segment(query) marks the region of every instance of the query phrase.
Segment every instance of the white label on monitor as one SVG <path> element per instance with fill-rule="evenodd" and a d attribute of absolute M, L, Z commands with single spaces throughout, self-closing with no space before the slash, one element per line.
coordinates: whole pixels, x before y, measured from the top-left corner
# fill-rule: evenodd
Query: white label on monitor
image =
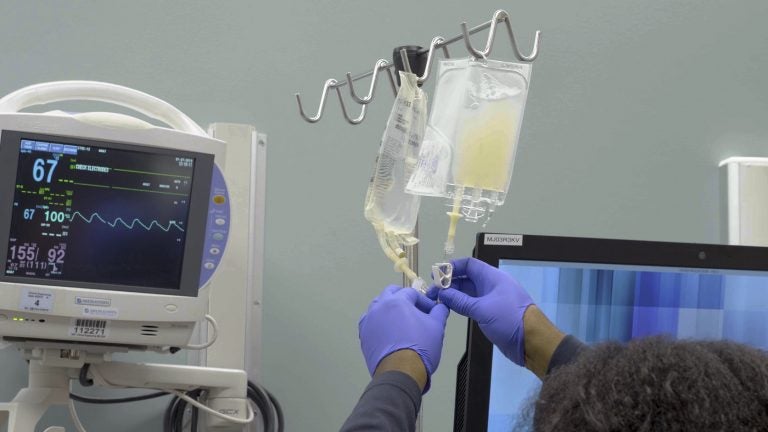
<path fill-rule="evenodd" d="M 485 245 L 506 246 L 523 246 L 523 235 L 505 234 L 485 234 L 484 243 Z"/>
<path fill-rule="evenodd" d="M 77 296 L 75 299 L 75 305 L 83 305 L 94 306 L 107 307 L 111 306 L 111 299 L 107 298 L 82 297 L 81 297 Z"/>
<path fill-rule="evenodd" d="M 44 291 L 29 289 L 24 289 L 21 296 L 20 309 L 25 311 L 47 313 L 53 310 L 54 297 L 53 293 Z"/>
<path fill-rule="evenodd" d="M 82 316 L 113 319 L 117 319 L 119 316 L 119 311 L 117 308 L 113 308 L 93 306 L 84 306 L 82 309 Z"/>
<path fill-rule="evenodd" d="M 109 321 L 103 320 L 81 318 L 83 319 L 76 319 L 72 320 L 69 330 L 69 336 L 78 337 L 97 339 L 106 339 L 109 335 Z"/>

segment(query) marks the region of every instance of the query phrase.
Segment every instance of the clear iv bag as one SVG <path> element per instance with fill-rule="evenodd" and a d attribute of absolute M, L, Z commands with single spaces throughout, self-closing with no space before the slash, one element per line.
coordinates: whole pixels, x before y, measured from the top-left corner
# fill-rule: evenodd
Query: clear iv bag
<path fill-rule="evenodd" d="M 401 84 L 384 133 L 382 137 L 373 175 L 370 180 L 365 201 L 364 214 L 376 231 L 382 249 L 395 264 L 396 270 L 404 272 L 413 280 L 419 278 L 407 266 L 403 246 L 415 244 L 418 240 L 412 236 L 417 220 L 420 204 L 420 196 L 406 193 L 405 187 L 415 168 L 426 124 L 427 110 L 426 94 L 418 87 L 416 74 L 400 72 Z"/>
<path fill-rule="evenodd" d="M 458 60 L 441 60 L 434 102 L 419 156 L 417 168 L 409 180 L 406 190 L 412 194 L 448 197 L 451 205 L 465 220 L 474 222 L 490 216 L 497 206 L 504 203 L 510 182 L 531 75 L 531 65 L 490 60 L 469 58 Z"/>

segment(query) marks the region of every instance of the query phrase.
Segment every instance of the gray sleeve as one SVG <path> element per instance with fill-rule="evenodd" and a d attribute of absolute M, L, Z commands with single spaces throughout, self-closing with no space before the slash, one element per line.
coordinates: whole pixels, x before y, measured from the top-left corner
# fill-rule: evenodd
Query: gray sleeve
<path fill-rule="evenodd" d="M 415 431 L 415 425 L 422 398 L 421 392 L 415 380 L 406 374 L 398 371 L 388 371 L 375 377 L 367 387 L 353 411 L 339 431 L 344 432 L 355 432 L 359 431 L 374 432 L 382 431 L 393 432 Z"/>
<path fill-rule="evenodd" d="M 572 363 L 584 350 L 588 349 L 587 345 L 582 342 L 577 338 L 571 335 L 567 335 L 560 343 L 553 354 L 548 365 L 547 374 L 551 373 L 556 368 Z"/>

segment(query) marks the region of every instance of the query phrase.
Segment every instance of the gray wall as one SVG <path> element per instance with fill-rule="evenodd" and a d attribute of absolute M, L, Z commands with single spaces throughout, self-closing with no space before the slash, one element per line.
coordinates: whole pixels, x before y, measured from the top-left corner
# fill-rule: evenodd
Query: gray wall
<path fill-rule="evenodd" d="M 717 161 L 731 155 L 768 156 L 767 3 L 763 1 L 559 0 L 504 3 L 478 0 L 454 6 L 442 1 L 286 1 L 279 2 L 211 1 L 184 2 L 8 1 L 0 3 L 0 94 L 31 83 L 63 79 L 94 79 L 126 84 L 170 101 L 201 123 L 225 121 L 252 123 L 270 135 L 265 266 L 264 382 L 285 405 L 289 431 L 335 430 L 343 421 L 368 379 L 357 343 L 357 319 L 371 298 L 386 284 L 398 282 L 361 213 L 365 189 L 391 100 L 384 90 L 364 126 L 351 127 L 342 122 L 335 100 L 330 99 L 327 118 L 315 126 L 299 120 L 292 94 L 300 90 L 313 106 L 324 78 L 365 70 L 399 44 L 428 43 L 433 35 L 457 35 L 460 21 L 485 22 L 497 7 L 507 8 L 526 48 L 535 29 L 543 31 L 542 55 L 537 61 L 509 200 L 487 229 L 497 231 L 701 242 L 719 242 Z M 426 431 L 451 429 L 454 369 L 463 348 L 465 321 L 455 316 L 450 321 L 443 360 L 424 405 Z M 84 422 L 93 430 L 153 430 L 152 405 L 83 411 Z M 432 199 L 423 205 L 422 269 L 439 256 L 446 226 L 443 203 Z M 13 351 L 0 352 L 0 396 L 7 400 L 21 384 L 22 362 Z M 457 250 L 470 253 L 476 226 L 461 224 Z"/>

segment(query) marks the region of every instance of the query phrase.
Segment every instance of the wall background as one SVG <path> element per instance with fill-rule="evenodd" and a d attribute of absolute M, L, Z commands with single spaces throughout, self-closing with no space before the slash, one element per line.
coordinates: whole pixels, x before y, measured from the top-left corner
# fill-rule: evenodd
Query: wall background
<path fill-rule="evenodd" d="M 362 203 L 378 143 L 393 98 L 382 90 L 365 123 L 353 128 L 342 121 L 336 100 L 330 99 L 325 120 L 312 126 L 299 119 L 292 94 L 301 91 L 312 111 L 324 79 L 370 68 L 378 57 L 389 57 L 393 46 L 413 43 L 428 44 L 433 35 L 458 35 L 463 19 L 474 25 L 489 19 L 495 8 L 507 8 L 526 52 L 535 29 L 543 31 L 542 53 L 536 64 L 509 200 L 486 229 L 493 231 L 699 242 L 719 242 L 718 161 L 730 155 L 768 156 L 768 55 L 768 4 L 760 0 L 725 2 L 710 0 L 651 1 L 563 0 L 500 2 L 387 1 L 147 1 L 17 1 L 0 2 L 0 95 L 36 82 L 66 79 L 104 80 L 133 87 L 170 101 L 203 125 L 216 121 L 250 123 L 270 135 L 264 289 L 264 383 L 283 401 L 290 431 L 331 431 L 339 428 L 368 380 L 357 342 L 357 319 L 372 297 L 388 284 L 398 282 L 362 215 Z M 424 431 L 451 430 L 455 365 L 463 349 L 466 321 L 451 317 L 442 363 L 424 403 Z M 82 419 L 90 430 L 131 431 L 161 430 L 156 402 L 127 407 L 81 408 Z M 423 206 L 421 271 L 440 256 L 447 218 L 440 200 L 427 200 Z M 0 350 L 0 400 L 8 400 L 25 383 L 24 364 L 16 352 Z M 462 224 L 457 249 L 469 255 L 476 227 Z M 55 419 L 69 424 L 64 411 L 55 411 Z M 509 50 L 498 49 L 499 57 L 510 59 Z"/>

